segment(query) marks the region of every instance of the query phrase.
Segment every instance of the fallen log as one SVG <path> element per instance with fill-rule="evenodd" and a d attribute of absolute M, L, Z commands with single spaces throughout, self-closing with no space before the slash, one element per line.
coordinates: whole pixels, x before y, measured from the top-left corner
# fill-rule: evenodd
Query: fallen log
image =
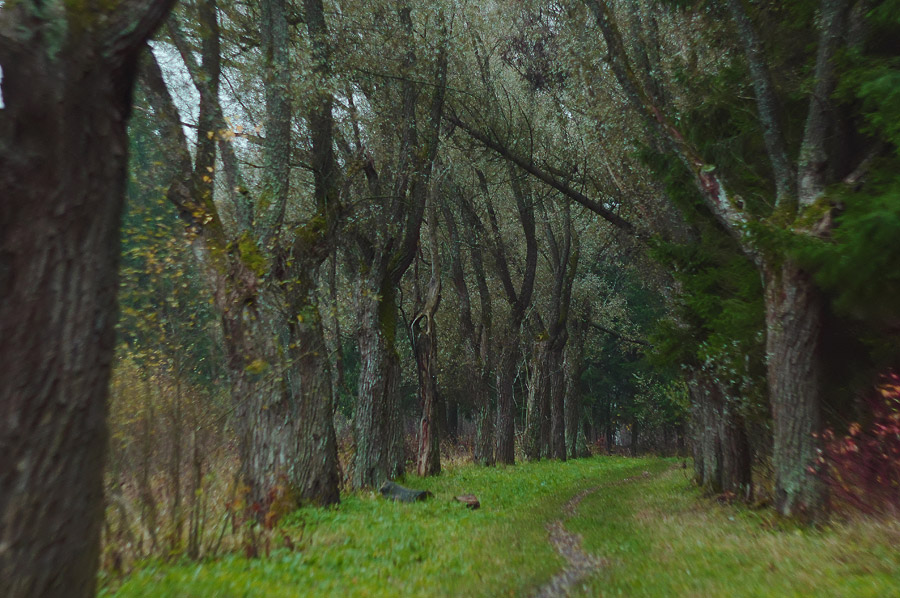
<path fill-rule="evenodd" d="M 455 500 L 464 504 L 469 508 L 473 510 L 480 508 L 480 503 L 476 496 L 471 494 L 465 494 L 467 495 L 456 496 Z"/>
<path fill-rule="evenodd" d="M 412 502 L 423 501 L 432 496 L 432 493 L 426 490 L 416 490 L 403 487 L 387 480 L 381 487 L 379 491 L 385 498 L 401 502 L 411 503 Z"/>

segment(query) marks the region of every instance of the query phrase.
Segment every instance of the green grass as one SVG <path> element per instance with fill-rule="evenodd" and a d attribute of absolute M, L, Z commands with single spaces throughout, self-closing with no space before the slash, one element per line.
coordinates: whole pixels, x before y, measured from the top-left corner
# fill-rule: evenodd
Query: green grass
<path fill-rule="evenodd" d="M 436 496 L 427 502 L 407 505 L 388 502 L 368 492 L 348 496 L 337 509 L 303 509 L 285 521 L 285 529 L 296 541 L 296 551 L 279 550 L 260 560 L 231 556 L 203 563 L 170 564 L 148 563 L 123 581 L 116 591 L 104 590 L 107 597 L 169 597 L 422 596 L 528 596 L 563 566 L 547 540 L 546 523 L 561 516 L 560 507 L 581 489 L 603 486 L 584 499 L 566 527 L 583 535 L 585 548 L 609 562 L 579 590 L 590 596 L 668 597 L 719 596 L 900 596 L 900 522 L 863 520 L 815 532 L 773 525 L 767 512 L 718 505 L 697 495 L 676 461 L 655 459 L 594 458 L 563 463 L 542 462 L 507 468 L 460 467 L 433 479 L 407 479 L 407 486 L 430 489 Z M 451 500 L 454 495 L 474 492 L 483 506 L 474 512 Z M 636 476 L 635 480 L 621 484 L 615 482 Z"/>
<path fill-rule="evenodd" d="M 725 506 L 699 497 L 682 469 L 670 469 L 661 475 L 602 490 L 586 498 L 567 527 L 583 534 L 585 550 L 606 557 L 610 565 L 589 581 L 582 593 L 587 596 L 670 597 L 727 596 L 733 598 L 756 597 L 900 597 L 900 521 L 861 519 L 814 530 L 778 523 L 770 511 L 753 511 L 743 507 Z"/>
<path fill-rule="evenodd" d="M 277 550 L 267 558 L 249 560 L 239 556 L 229 556 L 212 562 L 175 565 L 151 563 L 130 576 L 113 595 L 118 598 L 143 597 L 165 598 L 212 597 L 229 598 L 323 596 L 520 596 L 548 580 L 563 564 L 547 541 L 545 523 L 558 517 L 560 506 L 580 490 L 606 480 L 626 478 L 652 465 L 654 460 L 614 458 L 576 460 L 562 464 L 546 462 L 523 464 L 510 468 L 459 467 L 432 479 L 409 478 L 404 484 L 433 491 L 435 497 L 424 503 L 406 504 L 391 503 L 370 492 L 346 496 L 338 509 L 302 509 L 285 524 L 288 531 L 298 539 L 297 551 Z M 454 495 L 473 493 L 480 499 L 482 508 L 473 512 L 452 500 Z"/>

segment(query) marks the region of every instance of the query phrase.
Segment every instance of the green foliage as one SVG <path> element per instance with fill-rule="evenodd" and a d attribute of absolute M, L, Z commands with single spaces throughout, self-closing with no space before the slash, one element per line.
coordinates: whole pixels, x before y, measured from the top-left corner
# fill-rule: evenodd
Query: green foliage
<path fill-rule="evenodd" d="M 175 366 L 195 382 L 208 385 L 216 376 L 219 368 L 215 338 L 216 322 L 197 261 L 191 250 L 191 240 L 166 195 L 170 167 L 154 138 L 153 124 L 145 118 L 134 117 L 130 126 L 130 171 L 122 230 L 122 255 L 119 292 L 120 316 L 117 329 L 121 343 L 127 344 L 136 359 L 144 365 L 155 367 L 162 365 Z"/>
<path fill-rule="evenodd" d="M 900 55 L 897 38 L 900 33 L 900 1 L 890 0 L 882 3 L 869 13 L 867 21 L 871 31 L 865 43 L 846 52 L 842 62 L 843 72 L 836 96 L 845 102 L 854 104 L 864 121 L 862 132 L 892 144 L 896 151 L 900 151 Z"/>
<path fill-rule="evenodd" d="M 266 258 L 260 250 L 254 238 L 249 232 L 245 232 L 237 241 L 236 243 L 241 259 L 246 266 L 260 278 L 264 277 L 268 270 L 268 264 Z"/>
<path fill-rule="evenodd" d="M 759 271 L 740 250 L 730 235 L 723 231 L 706 208 L 682 166 L 669 157 L 647 152 L 643 157 L 654 168 L 663 175 L 667 191 L 693 229 L 694 243 L 678 244 L 657 241 L 652 253 L 654 258 L 670 267 L 682 287 L 675 318 L 660 321 L 651 339 L 654 347 L 649 361 L 657 367 L 702 367 L 713 371 L 713 376 L 723 388 L 730 389 L 763 417 L 765 409 L 758 409 L 765 402 L 764 343 L 764 309 L 762 284 Z"/>
<path fill-rule="evenodd" d="M 680 117 L 681 129 L 687 138 L 699 151 L 707 165 L 727 174 L 728 182 L 733 194 L 738 194 L 743 198 L 749 212 L 763 214 L 770 210 L 773 187 L 753 98 L 753 91 L 744 61 L 736 55 L 725 67 L 716 72 L 701 73 L 684 71 L 677 76 L 687 86 L 695 100 Z"/>
<path fill-rule="evenodd" d="M 684 421 L 684 412 L 677 407 L 666 390 L 680 373 L 676 370 L 658 367 L 645 358 L 643 346 L 622 340 L 613 334 L 601 333 L 585 357 L 586 365 L 580 381 L 583 390 L 583 400 L 595 416 L 593 424 L 603 429 L 614 430 L 623 425 L 638 423 L 646 430 L 678 425 Z M 611 329 L 623 332 L 633 330 L 632 335 L 637 338 L 645 338 L 667 312 L 662 297 L 652 289 L 646 287 L 639 272 L 613 264 L 601 263 L 591 265 L 590 274 L 602 280 L 617 280 L 616 291 L 623 305 L 627 306 L 627 312 L 604 314 L 602 319 Z"/>
<path fill-rule="evenodd" d="M 900 271 L 896 268 L 900 260 L 900 180 L 891 169 L 878 172 L 874 181 L 858 192 L 846 192 L 840 196 L 846 210 L 838 217 L 833 238 L 815 242 L 804 248 L 800 255 L 817 269 L 817 280 L 833 294 L 835 305 L 842 313 L 863 316 L 888 318 L 896 315 L 900 299 Z"/>
<path fill-rule="evenodd" d="M 862 43 L 845 52 L 840 59 L 841 78 L 835 97 L 859 121 L 861 132 L 870 137 L 865 144 L 870 146 L 875 142 L 883 144 L 878 159 L 869 164 L 860 181 L 853 186 L 839 185 L 830 190 L 830 199 L 839 208 L 831 238 L 812 240 L 794 249 L 800 260 L 816 273 L 817 281 L 828 293 L 836 312 L 855 326 L 855 335 L 868 346 L 875 368 L 898 363 L 896 324 L 900 302 L 900 277 L 896 265 L 900 260 L 900 152 L 900 47 L 897 40 L 900 35 L 900 1 L 891 0 L 881 3 L 867 15 L 868 34 Z"/>

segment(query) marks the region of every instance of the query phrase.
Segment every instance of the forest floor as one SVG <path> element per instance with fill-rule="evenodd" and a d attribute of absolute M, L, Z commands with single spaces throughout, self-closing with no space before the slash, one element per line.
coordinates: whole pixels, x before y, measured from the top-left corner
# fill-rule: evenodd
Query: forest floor
<path fill-rule="evenodd" d="M 647 458 L 598 457 L 561 463 L 542 462 L 495 468 L 456 467 L 433 479 L 408 478 L 403 484 L 432 491 L 432 500 L 408 505 L 390 502 L 371 492 L 348 495 L 337 509 L 303 509 L 284 519 L 280 532 L 290 537 L 292 546 L 271 551 L 267 557 L 250 559 L 235 554 L 204 562 L 148 562 L 100 594 L 120 598 L 356 596 L 509 596 L 747 597 L 780 596 L 886 597 L 900 594 L 900 520 L 859 518 L 812 530 L 778 521 L 770 511 L 721 504 L 698 494 L 680 460 Z M 474 493 L 483 505 L 474 511 L 453 500 L 454 495 Z"/>

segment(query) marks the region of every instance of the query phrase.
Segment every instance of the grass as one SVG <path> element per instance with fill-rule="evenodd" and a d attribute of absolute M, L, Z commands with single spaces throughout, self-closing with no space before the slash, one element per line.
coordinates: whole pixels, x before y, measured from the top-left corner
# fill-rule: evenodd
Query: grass
<path fill-rule="evenodd" d="M 560 507 L 581 489 L 602 486 L 584 499 L 566 527 L 583 535 L 585 549 L 605 558 L 609 564 L 579 590 L 592 596 L 900 596 L 900 523 L 864 520 L 815 532 L 775 526 L 764 513 L 718 505 L 698 496 L 675 461 L 605 457 L 558 463 L 529 463 L 510 468 L 457 467 L 434 479 L 407 479 L 405 485 L 432 490 L 435 496 L 427 502 L 408 505 L 388 502 L 370 492 L 348 495 L 337 509 L 302 509 L 284 521 L 284 529 L 294 540 L 295 550 L 274 550 L 269 557 L 251 560 L 235 555 L 203 563 L 146 563 L 115 588 L 107 587 L 101 595 L 129 598 L 357 596 L 528 596 L 564 565 L 547 541 L 546 523 L 561 516 Z M 476 493 L 483 506 L 472 512 L 451 498 L 462 493 Z"/>
<path fill-rule="evenodd" d="M 605 557 L 610 563 L 581 590 L 585 596 L 672 597 L 728 596 L 732 598 L 757 597 L 875 597 L 900 596 L 900 523 L 895 519 L 858 519 L 815 530 L 779 523 L 770 511 L 755 511 L 742 507 L 722 505 L 699 497 L 682 469 L 669 469 L 660 475 L 616 487 L 604 488 L 586 498 L 566 527 L 583 534 L 585 550 Z"/>
<path fill-rule="evenodd" d="M 410 478 L 403 484 L 432 491 L 435 497 L 424 503 L 406 504 L 391 503 L 370 492 L 348 495 L 337 509 L 302 509 L 286 520 L 285 529 L 295 539 L 296 551 L 276 550 L 267 558 L 249 560 L 236 555 L 200 564 L 148 563 L 130 576 L 115 592 L 108 588 L 105 594 L 123 597 L 181 598 L 214 596 L 228 598 L 330 596 L 520 596 L 550 578 L 563 563 L 547 542 L 545 524 L 558 516 L 560 507 L 575 493 L 602 480 L 625 478 L 652 464 L 652 460 L 607 458 L 572 461 L 563 464 L 546 462 L 522 464 L 511 468 L 458 467 L 432 479 Z M 452 500 L 454 495 L 474 493 L 483 506 L 475 512 Z"/>

